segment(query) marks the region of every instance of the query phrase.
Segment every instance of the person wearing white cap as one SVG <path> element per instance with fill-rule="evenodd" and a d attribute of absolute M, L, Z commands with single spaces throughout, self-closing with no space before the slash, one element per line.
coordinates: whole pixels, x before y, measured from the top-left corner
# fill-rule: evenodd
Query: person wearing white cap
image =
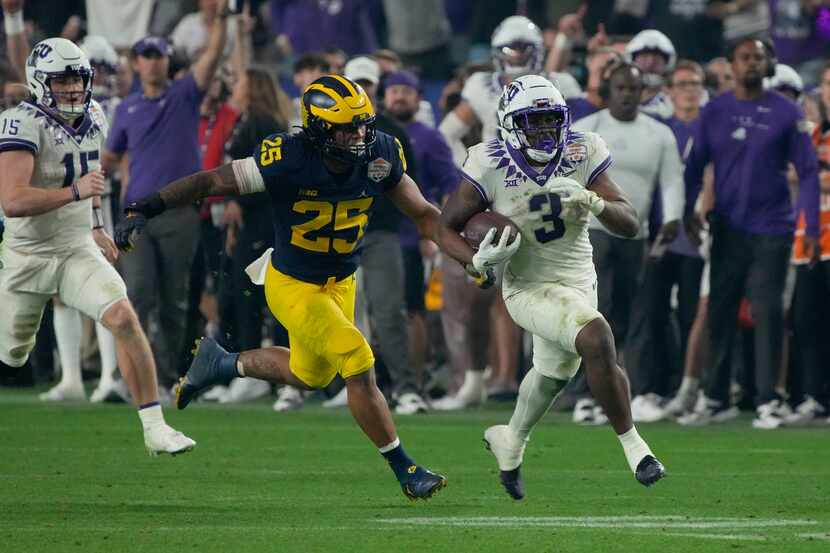
<path fill-rule="evenodd" d="M 803 97 L 804 85 L 802 78 L 793 68 L 788 65 L 778 63 L 775 67 L 775 72 L 773 76 L 765 79 L 764 84 L 765 88 L 774 90 L 786 96 L 796 103 L 800 103 Z"/>

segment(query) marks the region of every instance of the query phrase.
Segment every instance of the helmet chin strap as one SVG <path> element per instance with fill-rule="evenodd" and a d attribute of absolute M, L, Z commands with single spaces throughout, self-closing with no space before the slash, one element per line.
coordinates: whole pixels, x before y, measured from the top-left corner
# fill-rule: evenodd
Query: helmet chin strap
<path fill-rule="evenodd" d="M 525 153 L 534 161 L 540 163 L 547 163 L 551 161 L 556 155 L 556 151 L 551 152 L 549 153 L 542 150 L 534 149 L 530 148 L 526 148 Z"/>

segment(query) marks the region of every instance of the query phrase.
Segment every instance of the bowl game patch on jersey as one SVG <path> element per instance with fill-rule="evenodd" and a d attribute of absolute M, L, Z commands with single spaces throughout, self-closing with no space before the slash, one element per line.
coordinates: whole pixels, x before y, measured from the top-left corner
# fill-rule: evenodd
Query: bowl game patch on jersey
<path fill-rule="evenodd" d="M 381 181 L 390 175 L 392 166 L 391 163 L 381 157 L 379 157 L 367 164 L 367 176 L 375 182 L 379 182 Z"/>

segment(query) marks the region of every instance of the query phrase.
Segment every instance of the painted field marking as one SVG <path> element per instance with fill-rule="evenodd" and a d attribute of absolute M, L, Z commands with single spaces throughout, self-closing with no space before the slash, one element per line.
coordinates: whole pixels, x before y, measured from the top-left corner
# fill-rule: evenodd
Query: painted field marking
<path fill-rule="evenodd" d="M 703 530 L 726 529 L 753 529 L 798 526 L 816 526 L 818 521 L 801 519 L 752 519 L 728 517 L 694 518 L 676 515 L 658 516 L 553 517 L 548 516 L 514 517 L 422 517 L 379 519 L 378 522 L 395 525 L 414 526 L 468 526 L 512 528 L 540 527 L 642 529 L 660 528 L 667 529 L 690 529 Z"/>

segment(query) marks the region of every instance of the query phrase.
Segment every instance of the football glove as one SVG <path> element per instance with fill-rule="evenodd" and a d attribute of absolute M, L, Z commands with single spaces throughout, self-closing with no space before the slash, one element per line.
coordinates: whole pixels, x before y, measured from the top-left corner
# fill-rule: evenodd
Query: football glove
<path fill-rule="evenodd" d="M 493 242 L 497 231 L 495 227 L 491 228 L 482 240 L 478 247 L 478 250 L 472 258 L 472 267 L 481 275 L 486 274 L 487 270 L 500 264 L 506 261 L 515 254 L 519 247 L 521 242 L 521 235 L 517 234 L 514 240 L 508 244 L 512 228 L 508 226 L 504 228 L 498 242 L 494 246 Z"/>
<path fill-rule="evenodd" d="M 574 221 L 582 219 L 588 213 L 598 216 L 605 209 L 605 201 L 598 195 L 594 192 L 584 188 L 580 188 L 572 191 L 568 196 L 561 198 L 562 211 L 561 218 L 568 221 Z"/>
<path fill-rule="evenodd" d="M 124 210 L 126 217 L 117 223 L 114 234 L 114 241 L 119 250 L 126 251 L 131 251 L 134 247 L 137 236 L 142 233 L 146 225 L 147 220 L 161 213 L 165 210 L 165 204 L 159 194 L 154 194 L 153 196 L 131 203 Z"/>

